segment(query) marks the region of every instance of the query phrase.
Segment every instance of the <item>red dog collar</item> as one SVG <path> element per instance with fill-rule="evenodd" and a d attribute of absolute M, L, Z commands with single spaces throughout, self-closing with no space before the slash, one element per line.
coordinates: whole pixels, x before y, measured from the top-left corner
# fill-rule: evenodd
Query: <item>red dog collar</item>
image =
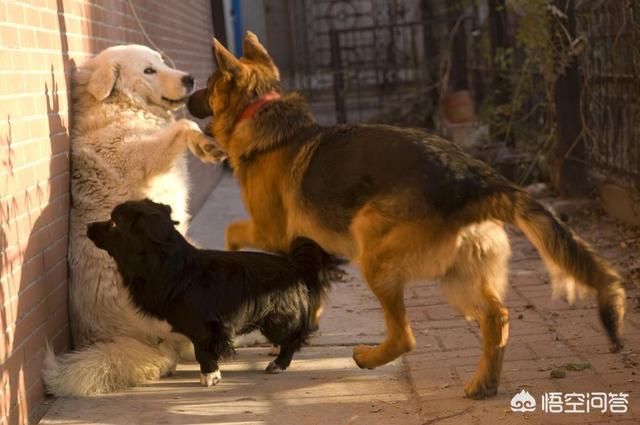
<path fill-rule="evenodd" d="M 239 120 L 250 119 L 261 109 L 269 103 L 281 97 L 280 94 L 275 91 L 271 91 L 261 97 L 257 100 L 247 105 L 241 114 Z"/>

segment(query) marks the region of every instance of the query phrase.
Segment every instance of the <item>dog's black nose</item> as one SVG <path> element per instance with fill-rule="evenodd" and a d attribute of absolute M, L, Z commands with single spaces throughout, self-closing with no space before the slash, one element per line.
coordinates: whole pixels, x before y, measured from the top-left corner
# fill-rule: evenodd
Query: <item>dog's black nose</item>
<path fill-rule="evenodd" d="M 105 221 L 103 222 L 97 222 L 89 223 L 87 227 L 87 234 L 88 238 L 94 242 L 100 249 L 102 247 L 102 243 L 105 236 L 111 226 L 111 221 Z"/>
<path fill-rule="evenodd" d="M 88 224 L 87 229 L 87 235 L 90 240 L 95 241 L 96 241 L 99 230 L 99 226 L 100 224 L 99 222 L 96 222 Z"/>
<path fill-rule="evenodd" d="M 181 81 L 185 88 L 189 91 L 193 89 L 195 80 L 194 79 L 191 75 L 186 75 L 184 76 L 183 76 Z"/>

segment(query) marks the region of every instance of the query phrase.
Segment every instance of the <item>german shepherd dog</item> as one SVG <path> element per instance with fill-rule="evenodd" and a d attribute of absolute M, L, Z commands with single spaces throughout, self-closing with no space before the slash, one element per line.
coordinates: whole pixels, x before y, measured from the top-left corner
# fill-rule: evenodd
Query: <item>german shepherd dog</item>
<path fill-rule="evenodd" d="M 383 307 L 387 331 L 386 339 L 376 347 L 356 346 L 352 356 L 360 368 L 376 368 L 413 349 L 415 342 L 404 305 L 403 292 L 410 280 L 439 279 L 449 301 L 468 318 L 478 320 L 485 344 L 478 370 L 465 387 L 467 397 L 480 398 L 496 395 L 508 335 L 509 315 L 502 303 L 506 289 L 510 246 L 502 223 L 516 224 L 541 254 L 557 288 L 566 290 L 571 299 L 575 289 L 591 290 L 597 294 L 600 317 L 615 350 L 621 347 L 619 335 L 623 319 L 625 294 L 619 275 L 581 239 L 531 196 L 452 143 L 422 130 L 380 125 L 340 125 L 324 127 L 316 123 L 302 98 L 297 93 L 282 93 L 278 69 L 255 35 L 248 32 L 244 40 L 244 56 L 238 59 L 214 39 L 218 70 L 210 76 L 207 88 L 192 95 L 188 105 L 195 116 L 213 115 L 210 130 L 228 156 L 240 186 L 250 220 L 233 222 L 226 229 L 226 247 L 232 250 L 250 246 L 272 251 L 286 251 L 291 240 L 302 235 L 317 241 L 326 251 L 357 261 L 369 286 Z"/>
<path fill-rule="evenodd" d="M 97 247 L 105 250 L 114 258 L 133 303 L 144 313 L 155 318 L 168 321 L 174 331 L 186 335 L 194 344 L 196 358 L 200 365 L 202 386 L 216 385 L 221 379 L 218 362 L 233 351 L 233 336 L 258 329 L 273 343 L 281 347 L 279 355 L 265 368 L 268 373 L 277 373 L 288 368 L 295 351 L 299 350 L 314 328 L 315 312 L 327 293 L 331 278 L 341 274 L 336 261 L 311 240 L 300 237 L 293 240 L 288 257 L 261 253 L 202 250 L 193 247 L 174 227 L 169 206 L 145 200 L 124 202 L 114 208 L 110 220 L 88 224 L 87 234 Z"/>

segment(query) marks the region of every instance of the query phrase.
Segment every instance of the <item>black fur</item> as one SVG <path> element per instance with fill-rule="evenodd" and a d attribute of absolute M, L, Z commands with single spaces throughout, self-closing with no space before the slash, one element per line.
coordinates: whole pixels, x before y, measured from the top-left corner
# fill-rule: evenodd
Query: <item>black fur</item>
<path fill-rule="evenodd" d="M 186 335 L 194 344 L 202 374 L 218 371 L 218 361 L 233 351 L 232 341 L 235 335 L 258 329 L 274 344 L 281 346 L 280 354 L 268 367 L 268 371 L 285 370 L 289 365 L 293 355 L 305 341 L 314 327 L 313 314 L 329 288 L 332 272 L 338 271 L 336 261 L 311 240 L 304 238 L 294 239 L 289 256 L 280 256 L 251 252 L 229 252 L 198 249 L 189 244 L 175 228 L 170 218 L 170 207 L 147 200 L 126 202 L 114 208 L 110 221 L 91 223 L 88 227 L 88 236 L 98 247 L 107 251 L 115 260 L 132 300 L 144 313 L 169 322 L 175 331 Z"/>

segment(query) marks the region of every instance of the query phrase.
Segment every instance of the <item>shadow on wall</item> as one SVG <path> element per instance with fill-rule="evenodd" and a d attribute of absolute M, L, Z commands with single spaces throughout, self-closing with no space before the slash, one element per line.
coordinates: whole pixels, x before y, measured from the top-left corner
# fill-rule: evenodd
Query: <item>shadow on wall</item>
<path fill-rule="evenodd" d="M 0 235 L 0 270 L 22 269 L 18 288 L 11 280 L 12 290 L 7 294 L 5 285 L 0 287 L 0 306 L 8 302 L 7 295 L 19 294 L 18 299 L 9 304 L 14 307 L 0 309 L 0 324 L 3 330 L 15 325 L 12 338 L 1 345 L 3 361 L 2 384 L 9 386 L 8 400 L 2 403 L 1 417 L 8 417 L 10 423 L 28 423 L 30 415 L 38 414 L 37 404 L 41 401 L 44 390 L 40 375 L 46 340 L 59 333 L 59 337 L 50 341 L 58 352 L 67 348 L 69 337 L 64 325 L 67 320 L 66 251 L 67 243 L 69 196 L 69 133 L 61 112 L 56 76 L 52 65 L 50 81 L 44 83 L 44 97 L 48 119 L 50 154 L 48 176 L 38 171 L 39 185 L 15 193 L 12 198 L 3 204 L 0 213 L 2 228 Z M 63 1 L 57 0 L 57 7 L 62 59 L 67 88 L 71 87 L 68 79 L 75 68 L 75 62 L 69 59 Z M 14 152 L 12 148 L 11 117 L 6 116 L 9 123 L 8 132 L 2 136 L 7 151 L 2 160 L 2 166 L 8 171 L 2 186 L 7 187 L 14 181 L 20 183 L 20 178 L 14 170 Z M 20 235 L 20 226 L 31 227 L 26 245 L 17 244 L 18 236 L 7 240 L 7 235 Z M 20 199 L 24 199 L 23 209 L 27 211 L 27 219 L 16 220 L 9 226 L 9 221 L 14 219 L 20 209 Z M 44 190 L 42 183 L 49 184 L 49 190 Z M 8 246 L 16 241 L 16 246 Z M 61 248 L 64 253 L 60 259 Z"/>

